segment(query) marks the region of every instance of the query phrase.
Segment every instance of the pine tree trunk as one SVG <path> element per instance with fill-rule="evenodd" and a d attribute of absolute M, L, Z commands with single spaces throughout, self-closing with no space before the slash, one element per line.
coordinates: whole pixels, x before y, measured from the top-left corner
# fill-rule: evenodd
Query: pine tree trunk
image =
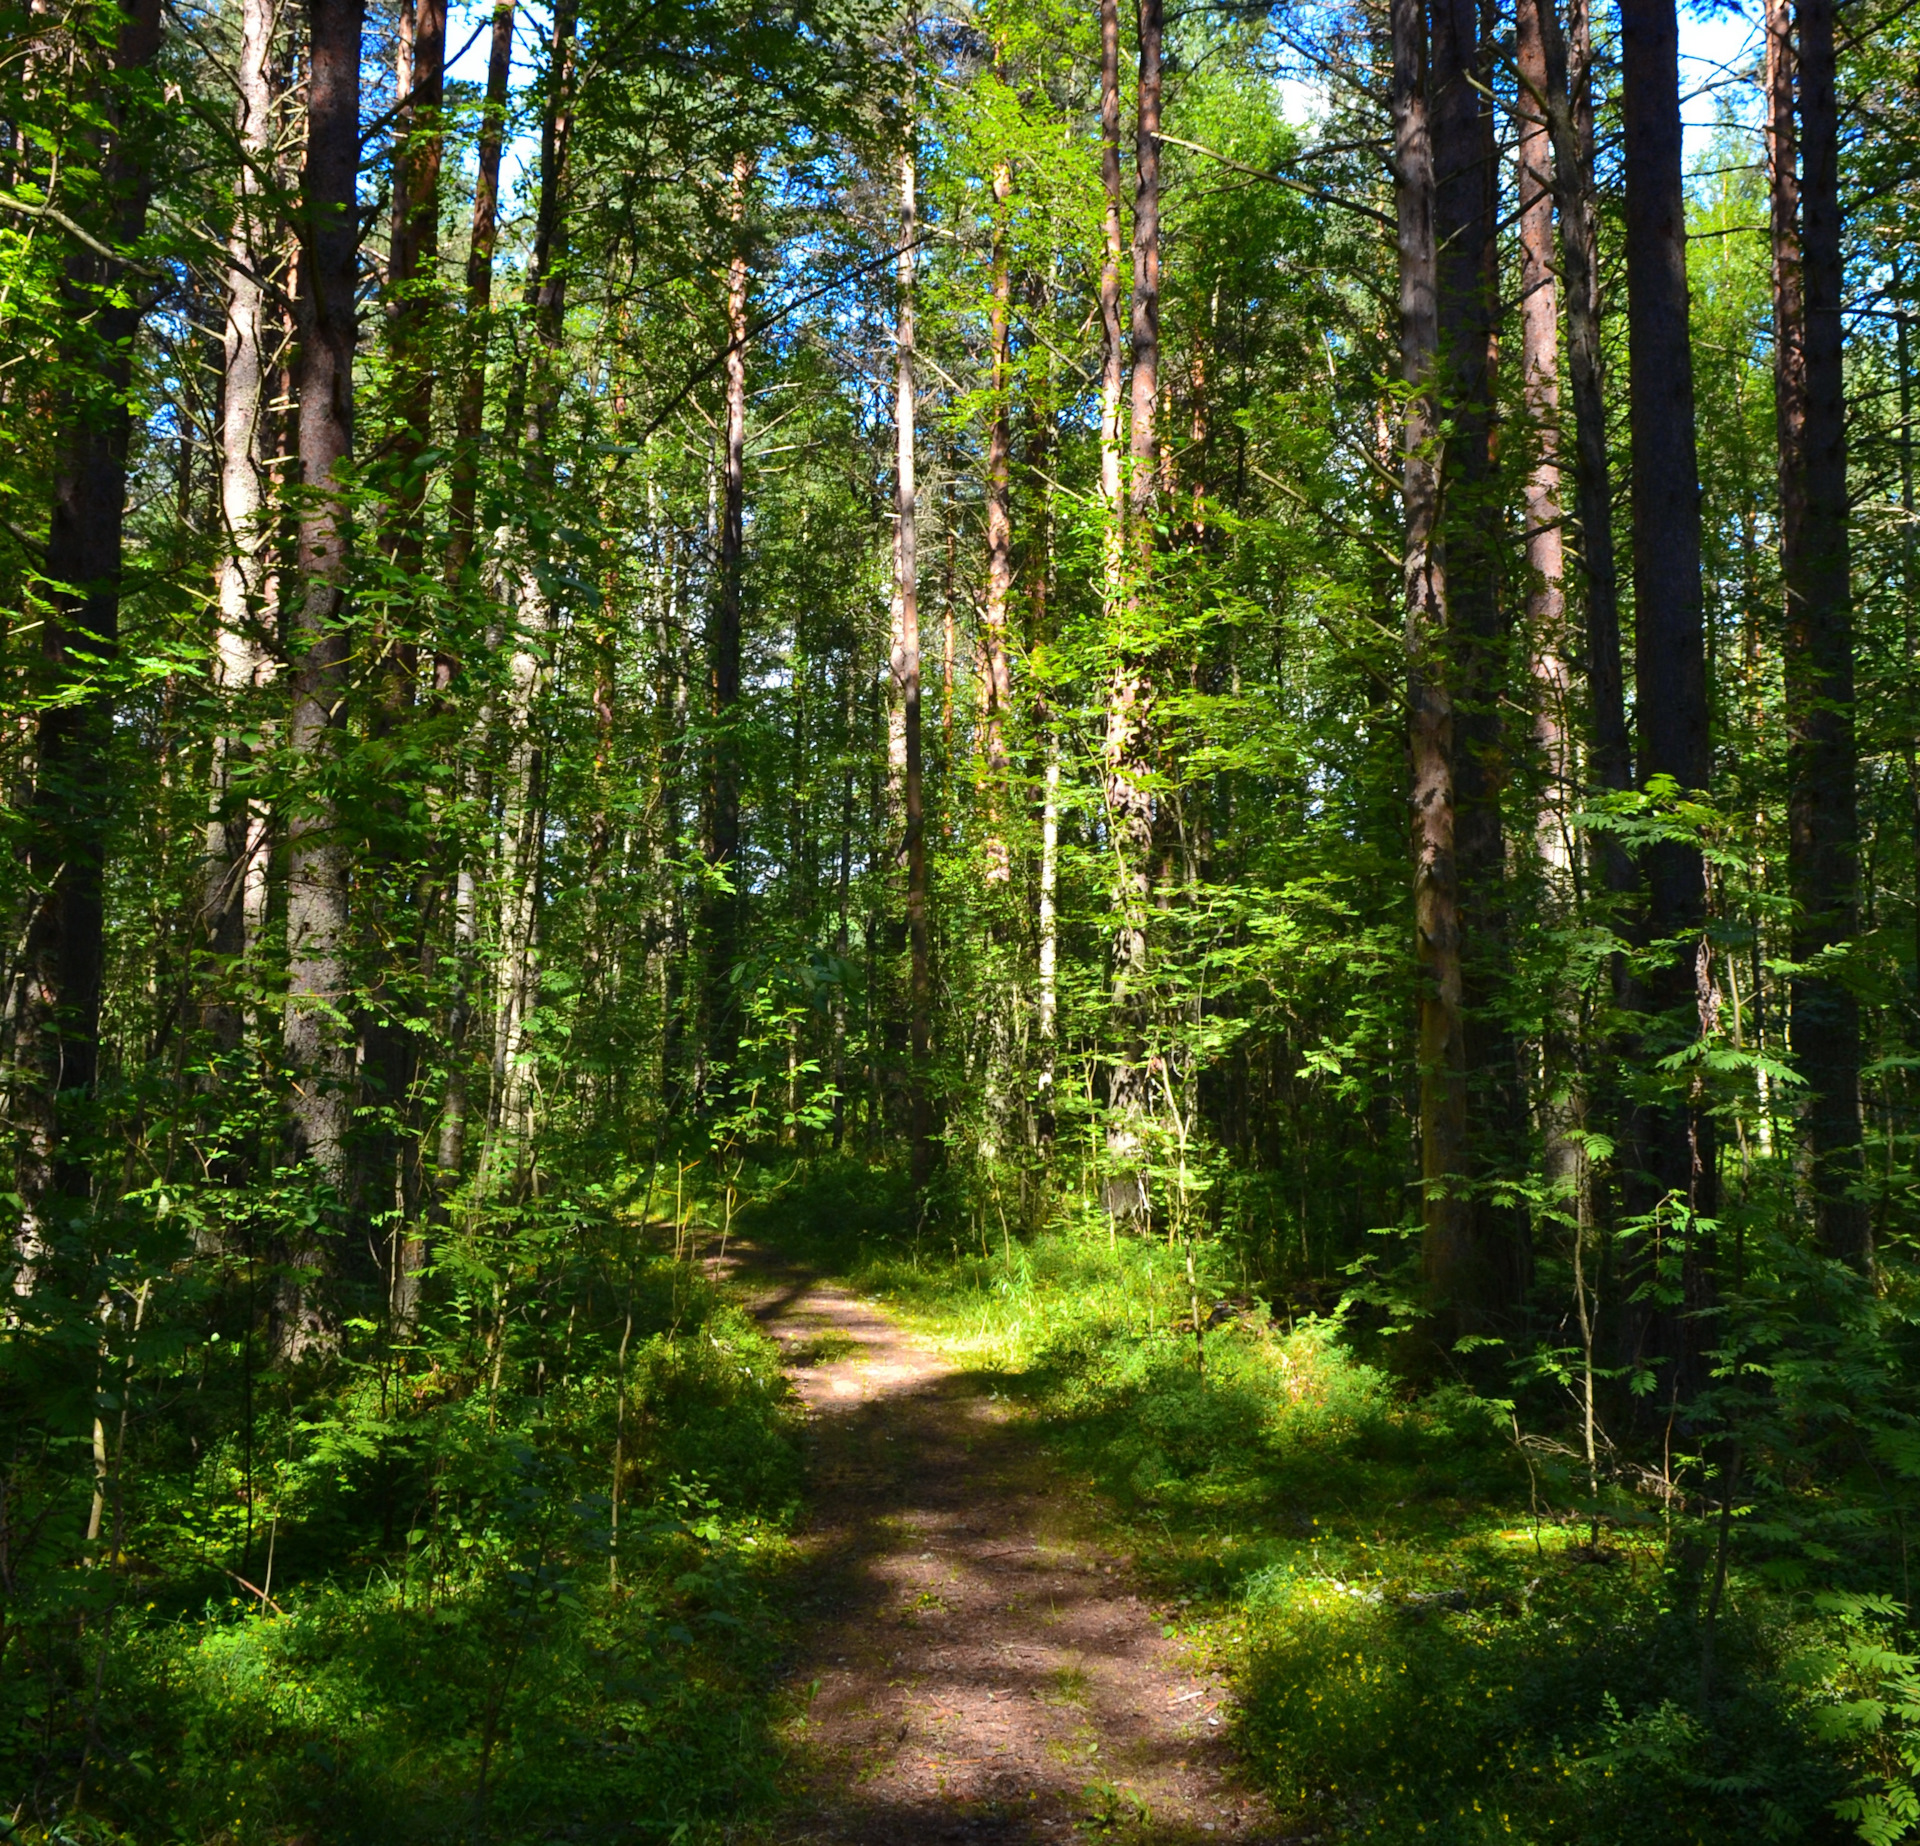
<path fill-rule="evenodd" d="M 443 103 L 447 0 L 402 0 L 402 13 L 410 28 L 403 40 L 409 54 L 394 131 L 393 222 L 388 280 L 389 338 L 393 362 L 396 431 L 388 446 L 393 465 L 388 520 L 395 571 L 404 578 L 418 571 L 424 537 L 419 521 L 426 491 L 426 456 L 432 437 L 431 420 L 434 367 L 431 345 L 438 250 L 440 183 L 444 140 Z M 402 667 L 412 657 L 412 636 L 397 635 Z"/>
<path fill-rule="evenodd" d="M 1575 506 L 1587 602 L 1586 645 L 1595 778 L 1602 789 L 1618 792 L 1631 786 L 1632 766 L 1624 699 L 1600 313 L 1589 0 L 1569 0 L 1567 27 L 1563 34 L 1552 0 L 1536 0 L 1546 60 L 1544 101 L 1552 144 L 1553 170 L 1565 288 L 1568 379 L 1574 414 Z M 1629 861 L 1613 836 L 1601 836 L 1598 853 L 1601 872 L 1610 890 L 1624 894 L 1634 879 Z"/>
<path fill-rule="evenodd" d="M 1710 780 L 1701 558 L 1701 517 L 1689 324 L 1676 17 L 1673 0 L 1625 0 L 1621 9 L 1628 299 L 1636 684 L 1650 694 L 1637 700 L 1639 781 L 1667 777 L 1684 790 L 1706 790 Z M 1636 1336 L 1644 1353 L 1672 1360 L 1675 1369 L 1661 1388 L 1688 1398 L 1699 1383 L 1699 1322 L 1687 1316 L 1708 1304 L 1709 1255 L 1695 1219 L 1713 1212 L 1715 1175 L 1711 1120 L 1685 1100 L 1648 1107 L 1636 1136 L 1651 1192 L 1641 1186 L 1636 1203 L 1645 1212 L 1674 1197 L 1685 1301 L 1680 1308 L 1643 1315 Z M 1699 851 L 1675 841 L 1654 845 L 1643 853 L 1649 939 L 1681 942 L 1649 983 L 1647 1001 L 1659 1020 L 1644 1051 L 1650 1062 L 1693 1037 L 1699 1008 L 1696 946 L 1705 922 L 1705 875 Z"/>
<path fill-rule="evenodd" d="M 64 266 L 77 377 L 56 402 L 49 456 L 53 500 L 43 572 L 49 587 L 40 647 L 49 678 L 63 689 L 77 681 L 79 696 L 44 704 L 33 724 L 35 777 L 27 808 L 27 874 L 33 893 L 14 1030 L 11 1110 L 18 1128 L 15 1294 L 25 1298 L 83 1225 L 90 1190 L 91 1152 L 84 1135 L 99 1076 L 101 1011 L 105 964 L 105 875 L 114 735 L 111 665 L 118 653 L 132 350 L 141 312 L 118 286 L 125 267 L 75 239 Z M 120 89 L 109 78 L 87 156 L 99 160 L 102 181 L 98 241 L 122 249 L 143 235 L 150 181 L 143 158 L 129 144 Z M 121 28 L 111 59 L 115 76 L 128 76 L 153 64 L 162 34 L 159 0 L 137 0 Z"/>
<path fill-rule="evenodd" d="M 348 1188 L 348 1134 L 352 1108 L 352 1045 L 341 1015 L 348 998 L 348 864 L 335 804 L 325 785 L 348 685 L 349 636 L 346 597 L 353 529 L 349 504 L 334 484 L 351 459 L 353 442 L 358 150 L 362 0 L 310 0 L 308 135 L 301 201 L 303 237 L 297 371 L 298 448 L 303 487 L 297 542 L 299 594 L 290 619 L 292 703 L 288 743 L 302 782 L 289 803 L 287 890 L 288 982 L 283 1038 L 295 1084 L 290 1116 L 295 1153 L 336 1196 Z M 338 1342 L 330 1250 L 309 1237 L 291 1247 L 277 1299 L 276 1352 L 286 1362 Z"/>
<path fill-rule="evenodd" d="M 1525 488 L 1528 658 L 1534 701 L 1534 741 L 1545 785 L 1535 827 L 1536 847 L 1558 915 L 1566 917 L 1572 860 L 1570 820 L 1576 801 L 1561 513 L 1559 342 L 1558 288 L 1554 260 L 1554 162 L 1545 116 L 1536 104 L 1525 102 L 1517 148 L 1522 340 L 1522 393 L 1536 450 Z M 1518 0 L 1516 52 L 1520 79 L 1530 97 L 1544 97 L 1549 86 L 1540 16 L 1543 0 Z"/>
<path fill-rule="evenodd" d="M 1454 833 L 1453 712 L 1446 679 L 1447 581 L 1438 541 L 1441 424 L 1435 397 L 1439 344 L 1435 184 L 1426 64 L 1425 22 L 1421 0 L 1393 0 L 1391 14 L 1394 167 L 1400 311 L 1400 377 L 1406 389 L 1401 486 L 1404 526 L 1403 589 L 1408 678 L 1416 949 L 1419 970 L 1419 1093 L 1424 1281 L 1430 1305 L 1443 1321 L 1472 1265 L 1471 1221 L 1462 1185 L 1466 1153 L 1466 1063 Z"/>
<path fill-rule="evenodd" d="M 1513 1037 L 1503 1015 L 1508 970 L 1504 794 L 1508 776 L 1503 702 L 1508 643 L 1494 537 L 1501 525 L 1501 489 L 1493 461 L 1494 330 L 1498 307 L 1495 240 L 1497 160 L 1489 95 L 1491 48 L 1482 41 L 1479 0 L 1432 0 L 1429 50 L 1440 392 L 1447 424 L 1440 514 L 1447 589 L 1447 668 L 1453 715 L 1452 781 L 1463 1022 L 1468 1089 L 1468 1249 L 1451 1282 L 1453 1319 L 1461 1332 L 1477 1332 L 1521 1296 L 1527 1267 L 1523 1220 L 1499 1202 L 1492 1182 L 1511 1175 L 1524 1158 L 1513 1131 L 1522 1114 Z"/>
<path fill-rule="evenodd" d="M 1793 51 L 1780 0 L 1769 0 L 1767 12 L 1779 401 L 1782 569 L 1786 592 L 1785 655 L 1789 766 L 1789 880 L 1793 905 L 1792 959 L 1802 967 L 1852 939 L 1857 930 L 1859 838 L 1843 348 L 1843 278 L 1833 0 L 1797 0 L 1799 105 L 1804 170 L 1795 225 L 1791 102 Z M 1809 1092 L 1803 1122 L 1819 1237 L 1826 1254 L 1864 1270 L 1871 1265 L 1871 1225 L 1861 1197 L 1860 1027 L 1857 997 L 1839 980 L 1800 972 L 1791 984 L 1791 1041 Z"/>

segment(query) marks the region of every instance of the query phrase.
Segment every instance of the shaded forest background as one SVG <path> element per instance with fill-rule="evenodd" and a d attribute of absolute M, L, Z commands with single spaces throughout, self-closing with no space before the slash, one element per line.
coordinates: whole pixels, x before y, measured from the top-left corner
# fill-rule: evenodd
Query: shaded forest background
<path fill-rule="evenodd" d="M 556 0 L 449 18 L 443 0 L 33 4 L 0 15 L 0 630 L 7 1272 L 0 1378 L 0 1822 L 27 1839 L 738 1837 L 777 1799 L 779 1582 L 804 1484 L 771 1352 L 697 1265 L 738 1226 L 988 1325 L 1174 1547 L 1162 1563 L 1245 1620 L 1249 1760 L 1303 1816 L 1388 1837 L 1490 1838 L 1514 1813 L 1541 1838 L 1901 1838 L 1920 1822 L 1907 1525 L 1920 1475 L 1913 1344 L 1920 1039 L 1920 675 L 1913 435 L 1915 29 L 1900 5 L 1766 0 L 1740 53 L 1699 76 L 1662 0 L 1127 9 L 1025 0 L 906 15 L 853 1 Z M 1166 1513 L 1279 1534 L 1287 1495 L 1348 1491 L 1385 1513 L 1430 1489 L 1591 1565 L 1573 1613 L 1538 1613 L 1525 1574 L 1459 1606 L 1534 1672 L 1486 1763 L 1406 1800 L 1307 1709 L 1361 1654 L 1269 1552 L 1180 1551 Z M 1418 1765 L 1447 1746 L 1353 1683 L 1350 1710 Z M 1469 1643 L 1414 1670 L 1476 1685 Z"/>

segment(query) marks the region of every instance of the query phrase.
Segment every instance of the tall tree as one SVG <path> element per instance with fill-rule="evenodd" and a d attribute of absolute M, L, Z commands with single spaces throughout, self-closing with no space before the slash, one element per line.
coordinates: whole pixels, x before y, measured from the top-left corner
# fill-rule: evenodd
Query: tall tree
<path fill-rule="evenodd" d="M 1817 964 L 1857 933 L 1859 836 L 1843 342 L 1843 272 L 1833 0 L 1799 0 L 1790 22 L 1786 0 L 1767 0 L 1766 23 L 1782 579 L 1785 591 L 1784 657 L 1789 741 L 1789 884 L 1793 909 L 1791 1011 L 1793 1049 L 1808 1087 L 1803 1126 L 1819 1240 L 1828 1254 L 1864 1270 L 1871 1261 L 1870 1221 L 1861 1197 L 1860 1006 L 1850 987 Z M 1796 137 L 1793 104 L 1797 78 L 1800 133 Z M 1804 173 L 1794 171 L 1797 140 Z"/>
<path fill-rule="evenodd" d="M 1522 394 L 1535 451 L 1524 489 L 1528 659 L 1534 700 L 1534 737 L 1546 783 L 1535 830 L 1539 855 L 1560 889 L 1570 864 L 1569 828 L 1574 769 L 1561 517 L 1559 312 L 1554 243 L 1555 167 L 1544 103 L 1550 88 L 1541 0 L 1519 0 L 1516 9 L 1516 61 L 1524 95 L 1516 154 L 1519 219 Z"/>
<path fill-rule="evenodd" d="M 897 304 L 895 391 L 895 592 L 900 624 L 892 671 L 903 716 L 903 781 L 910 974 L 909 1014 L 911 1174 L 916 1191 L 923 1191 L 931 1175 L 932 1147 L 930 1098 L 931 990 L 928 871 L 923 788 L 922 679 L 917 584 L 916 393 L 914 358 L 915 330 L 915 254 L 918 221 L 917 132 L 911 116 L 900 158 L 900 239 L 896 270 Z M 910 17 L 908 31 L 911 58 L 915 25 Z"/>
<path fill-rule="evenodd" d="M 1407 661 L 1416 955 L 1420 970 L 1418 1064 L 1424 1279 L 1429 1301 L 1444 1323 L 1473 1262 L 1471 1221 L 1463 1186 L 1468 1121 L 1453 784 L 1454 714 L 1446 677 L 1447 581 L 1439 540 L 1441 424 L 1438 401 L 1439 332 L 1435 176 L 1428 80 L 1426 20 L 1422 0 L 1393 0 L 1390 11 L 1395 207 L 1399 297 L 1399 368 L 1406 395 L 1402 432 L 1403 608 Z"/>
<path fill-rule="evenodd" d="M 1599 286 L 1598 215 L 1595 184 L 1589 0 L 1569 0 L 1564 31 L 1552 0 L 1538 0 L 1537 16 L 1546 69 L 1540 98 L 1551 140 L 1552 168 L 1565 294 L 1567 367 L 1574 417 L 1575 512 L 1586 602 L 1586 658 L 1595 778 L 1602 788 L 1619 793 L 1631 785 L 1631 746 L 1626 716 L 1620 635 Z M 1612 835 L 1602 835 L 1598 852 L 1607 883 L 1616 893 L 1627 890 L 1632 870 Z"/>
<path fill-rule="evenodd" d="M 506 124 L 516 0 L 498 0 L 493 13 L 487 82 L 478 134 L 475 188 L 471 210 L 454 445 L 449 484 L 448 585 L 458 588 L 473 550 L 486 386 L 487 333 L 498 232 L 499 176 Z M 436 690 L 445 694 L 456 661 L 444 644 L 436 668 Z"/>
<path fill-rule="evenodd" d="M 301 191 L 297 383 L 299 464 L 302 478 L 296 561 L 300 586 L 290 622 L 292 711 L 288 744 L 302 775 L 289 811 L 287 889 L 288 981 L 283 1033 L 295 1084 L 290 1113 L 295 1150 L 321 1183 L 343 1196 L 348 1185 L 348 1134 L 353 1104 L 351 1039 L 342 1012 L 351 983 L 348 949 L 348 861 L 329 775 L 347 691 L 350 648 L 347 601 L 353 531 L 347 476 L 353 452 L 358 238 L 357 196 L 362 0 L 309 0 L 307 144 Z M 277 1302 L 276 1348 L 286 1360 L 336 1341 L 338 1310 L 326 1281 L 332 1253 L 310 1233 L 291 1246 Z"/>
<path fill-rule="evenodd" d="M 994 162 L 991 179 L 993 218 L 989 275 L 988 333 L 990 370 L 985 522 L 987 552 L 982 647 L 985 668 L 982 695 L 987 810 L 986 873 L 989 883 L 1002 884 L 1010 877 L 1011 861 L 1004 828 L 1010 762 L 1007 739 L 1012 690 L 1008 643 L 1008 608 L 1012 585 L 1011 388 L 1011 316 L 1007 208 L 1012 191 L 1012 163 L 1002 157 Z"/>
<path fill-rule="evenodd" d="M 237 706 L 262 690 L 275 667 L 271 647 L 271 535 L 266 517 L 269 487 L 268 435 L 267 278 L 275 267 L 279 228 L 267 185 L 273 158 L 274 104 L 272 70 L 275 9 L 265 0 L 245 0 L 236 71 L 235 131 L 239 157 L 226 284 L 227 307 L 223 354 L 220 509 L 222 546 L 213 670 L 215 695 L 229 712 L 213 736 L 202 925 L 207 946 L 223 960 L 252 950 L 266 918 L 268 814 L 265 803 L 238 791 L 234 771 L 244 750 Z M 238 1044 L 240 1011 L 222 991 L 208 1003 L 209 1023 L 223 1048 Z"/>
<path fill-rule="evenodd" d="M 522 497 L 518 521 L 522 547 L 513 581 L 512 638 L 505 702 L 509 745 L 501 779 L 497 887 L 500 949 L 495 978 L 492 1108 L 492 1182 L 525 1162 L 531 1137 L 534 1075 L 527 1030 L 537 999 L 537 956 L 544 860 L 546 756 L 534 709 L 548 668 L 554 611 L 544 559 L 558 523 L 552 497 L 557 474 L 556 427 L 562 398 L 569 234 L 569 174 L 575 107 L 577 0 L 559 0 L 554 13 L 542 116 L 539 189 L 525 295 L 533 325 L 521 430 L 510 402 L 507 415 L 509 440 L 520 448 L 514 482 Z"/>
<path fill-rule="evenodd" d="M 710 715 L 714 726 L 708 799 L 706 852 L 713 880 L 705 906 L 707 1055 L 715 1064 L 732 1065 L 740 1021 L 731 978 L 738 954 L 741 907 L 739 747 L 735 733 L 741 689 L 742 597 L 749 282 L 747 208 L 753 157 L 742 149 L 733 158 L 730 213 L 734 241 L 726 272 L 725 301 L 727 334 L 722 423 L 722 510 L 716 591 L 708 649 Z"/>
<path fill-rule="evenodd" d="M 1672 0 L 1624 0 L 1621 11 L 1634 599 L 1639 781 L 1643 787 L 1663 776 L 1683 790 L 1705 790 L 1711 780 L 1701 567 L 1701 516 L 1689 310 L 1676 14 Z M 1636 1339 L 1652 1338 L 1676 1367 L 1670 1386 L 1685 1395 L 1696 1385 L 1699 1324 L 1687 1311 L 1705 1306 L 1710 1274 L 1698 1220 L 1714 1211 L 1713 1123 L 1690 1099 L 1652 1105 L 1642 1112 L 1638 1158 L 1648 1181 L 1636 1195 L 1643 1212 L 1677 1199 L 1677 1235 L 1657 1241 L 1679 1246 L 1683 1307 L 1643 1315 Z M 1647 892 L 1646 931 L 1652 943 L 1665 945 L 1648 987 L 1648 1003 L 1661 1021 L 1649 1050 L 1658 1057 L 1694 1035 L 1706 979 L 1704 866 L 1699 849 L 1681 839 L 1649 845 L 1641 857 Z"/>
<path fill-rule="evenodd" d="M 1512 1036 L 1503 1019 L 1507 950 L 1503 797 L 1508 774 L 1503 706 L 1508 636 L 1495 542 L 1499 488 L 1493 457 L 1494 335 L 1498 309 L 1496 232 L 1497 163 L 1489 79 L 1491 55 L 1481 36 L 1483 12 L 1476 0 L 1432 0 L 1429 11 L 1430 106 L 1434 193 L 1439 383 L 1447 426 L 1443 460 L 1440 540 L 1445 552 L 1455 846 L 1467 1078 L 1470 1092 L 1463 1261 L 1449 1279 L 1453 1317 L 1468 1332 L 1517 1298 L 1524 1280 L 1523 1230 L 1515 1213 L 1497 1204 L 1494 1182 L 1516 1159 L 1509 1125 L 1519 1118 Z"/>
<path fill-rule="evenodd" d="M 1136 149 L 1127 471 L 1123 489 L 1117 478 L 1119 397 L 1117 66 L 1118 26 L 1103 15 L 1103 157 L 1109 163 L 1108 268 L 1113 274 L 1109 312 L 1107 270 L 1102 275 L 1103 317 L 1108 327 L 1115 482 L 1109 516 L 1115 535 L 1109 554 L 1109 623 L 1114 643 L 1104 742 L 1105 801 L 1114 863 L 1113 1011 L 1118 1038 L 1108 1070 L 1106 1210 L 1115 1223 L 1141 1223 L 1150 1211 L 1144 1167 L 1146 1121 L 1153 1103 L 1146 1041 L 1149 967 L 1148 927 L 1154 823 L 1152 784 L 1153 666 L 1143 645 L 1158 471 L 1156 428 L 1160 325 L 1160 124 L 1164 19 L 1161 0 L 1139 0 Z M 1109 73 L 1111 78 L 1113 134 L 1107 135 Z"/>
<path fill-rule="evenodd" d="M 21 1201 L 15 1292 L 27 1293 L 46 1258 L 65 1249 L 85 1216 L 90 1187 L 89 1116 L 100 1072 L 100 1032 L 105 963 L 105 889 L 115 716 L 111 673 L 119 648 L 133 344 L 140 318 L 123 255 L 145 232 L 152 168 L 142 140 L 140 81 L 156 59 L 162 34 L 159 0 L 137 0 L 112 23 L 111 48 L 93 65 L 83 49 L 74 70 L 86 106 L 75 156 L 97 167 L 92 230 L 72 220 L 59 285 L 65 332 L 57 356 L 50 451 L 51 507 L 42 571 L 41 659 L 51 692 L 33 722 L 34 776 L 27 813 L 26 857 L 30 895 L 14 1043 L 18 1075 L 14 1106 L 21 1129 L 16 1185 Z"/>

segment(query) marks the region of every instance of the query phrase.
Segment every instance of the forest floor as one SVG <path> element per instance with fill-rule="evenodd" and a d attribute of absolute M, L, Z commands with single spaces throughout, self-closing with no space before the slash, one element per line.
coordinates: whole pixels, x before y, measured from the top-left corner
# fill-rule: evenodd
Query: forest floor
<path fill-rule="evenodd" d="M 776 1835 L 782 1846 L 939 1841 L 1053 1841 L 1092 1836 L 1168 1843 L 1285 1838 L 1265 1801 L 1237 1774 L 1220 1677 L 1198 1670 L 1124 1557 L 1102 1544 L 1095 1504 L 1012 1412 L 991 1371 L 963 1369 L 872 1301 L 761 1246 L 733 1249 L 725 1266 L 781 1349 L 806 1415 L 810 1514 L 800 1538 L 806 1562 L 790 1683 L 796 1694 L 787 1742 L 795 1768 L 790 1805 Z"/>

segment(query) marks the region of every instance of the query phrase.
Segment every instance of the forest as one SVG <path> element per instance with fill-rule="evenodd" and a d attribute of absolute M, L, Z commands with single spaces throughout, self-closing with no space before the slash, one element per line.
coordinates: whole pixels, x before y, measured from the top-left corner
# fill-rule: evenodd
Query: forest
<path fill-rule="evenodd" d="M 30 1846 L 474 1846 L 932 1841 L 1837 1842 L 1920 1838 L 1920 1649 L 1906 1527 L 1920 1512 L 1920 546 L 1914 431 L 1920 279 L 1920 14 L 1892 0 L 468 0 L 0 0 L 0 1838 Z"/>

